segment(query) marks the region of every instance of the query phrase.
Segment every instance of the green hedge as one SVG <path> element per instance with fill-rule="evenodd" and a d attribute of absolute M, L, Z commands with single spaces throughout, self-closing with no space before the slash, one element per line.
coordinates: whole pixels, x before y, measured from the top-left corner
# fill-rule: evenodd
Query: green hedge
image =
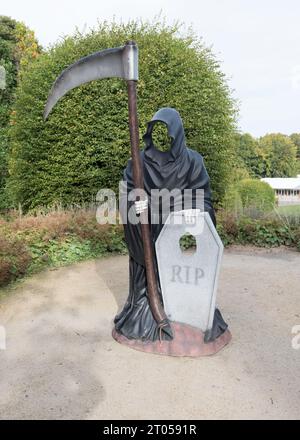
<path fill-rule="evenodd" d="M 274 207 L 275 203 L 275 195 L 274 191 L 268 183 L 261 181 L 257 179 L 245 179 L 239 182 L 237 186 L 243 207 L 244 208 L 256 208 L 261 211 L 264 212 L 272 211 Z"/>
<path fill-rule="evenodd" d="M 0 127 L 0 211 L 9 207 L 9 204 L 7 198 L 7 194 L 5 194 L 5 185 L 7 177 L 7 161 L 9 145 L 8 140 L 8 129 L 6 128 Z"/>
<path fill-rule="evenodd" d="M 117 79 L 95 81 L 72 91 L 60 101 L 45 124 L 41 118 L 50 87 L 58 74 L 71 63 L 83 56 L 105 48 L 122 45 L 129 39 L 137 40 L 140 51 L 140 80 L 138 84 L 138 105 L 141 136 L 145 130 L 146 123 L 159 108 L 165 106 L 175 107 L 181 114 L 184 122 L 188 146 L 204 154 L 216 201 L 222 199 L 230 173 L 233 150 L 231 138 L 235 123 L 236 107 L 218 63 L 210 51 L 193 35 L 178 37 L 178 26 L 169 27 L 162 23 L 131 22 L 127 24 L 102 24 L 95 30 L 86 35 L 77 34 L 63 40 L 28 66 L 17 91 L 15 110 L 10 133 L 12 145 L 10 164 L 9 192 L 16 204 L 21 203 L 25 209 L 53 204 L 59 202 L 65 205 L 90 200 L 101 187 L 116 189 L 130 153 L 129 140 L 126 83 Z"/>

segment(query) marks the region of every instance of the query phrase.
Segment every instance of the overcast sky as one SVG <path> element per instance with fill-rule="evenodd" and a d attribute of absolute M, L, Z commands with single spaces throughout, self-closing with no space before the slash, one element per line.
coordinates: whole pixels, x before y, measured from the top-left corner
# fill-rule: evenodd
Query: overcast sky
<path fill-rule="evenodd" d="M 203 37 L 205 43 L 211 47 L 222 64 L 222 69 L 226 74 L 235 97 L 240 101 L 240 111 L 239 126 L 241 130 L 259 136 L 269 132 L 280 132 L 288 134 L 300 131 L 300 0 L 154 0 L 148 1 L 122 0 L 40 0 L 1 0 L 0 15 L 7 15 L 24 22 L 35 31 L 39 42 L 45 46 L 56 41 L 63 35 L 72 33 L 77 26 L 81 30 L 95 26 L 98 20 L 111 20 L 113 16 L 124 21 L 138 17 L 150 19 L 161 11 L 170 23 L 178 19 L 193 27 L 197 34 Z"/>

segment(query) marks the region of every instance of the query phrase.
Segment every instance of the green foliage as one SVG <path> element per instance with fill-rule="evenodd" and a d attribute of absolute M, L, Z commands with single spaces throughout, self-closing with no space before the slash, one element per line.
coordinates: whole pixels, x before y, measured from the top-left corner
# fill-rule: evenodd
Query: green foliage
<path fill-rule="evenodd" d="M 241 197 L 237 183 L 238 182 L 236 182 L 231 185 L 228 188 L 224 197 L 223 202 L 223 208 L 228 211 L 233 212 L 237 214 L 243 211 L 243 206 Z"/>
<path fill-rule="evenodd" d="M 300 228 L 298 228 L 294 233 L 294 241 L 298 251 L 300 251 Z"/>
<path fill-rule="evenodd" d="M 277 210 L 280 215 L 291 216 L 295 216 L 299 218 L 300 218 L 300 205 L 282 205 L 284 206 L 279 206 L 278 205 Z"/>
<path fill-rule="evenodd" d="M 40 50 L 35 38 L 34 32 L 28 29 L 25 25 L 5 16 L 0 16 L 0 66 L 5 68 L 5 81 L 4 88 L 0 88 L 0 209 L 8 208 L 10 204 L 8 200 L 8 195 L 5 191 L 5 186 L 8 173 L 7 167 L 8 163 L 9 145 L 9 136 L 8 131 L 9 121 L 11 114 L 11 108 L 13 104 L 15 96 L 15 91 L 18 79 L 20 65 L 25 69 L 31 60 L 36 57 Z"/>
<path fill-rule="evenodd" d="M 10 212 L 0 217 L 0 288 L 12 281 L 25 275 L 34 273 L 47 267 L 56 267 L 111 254 L 123 254 L 127 252 L 123 234 L 123 228 L 119 225 L 99 225 L 96 221 L 96 215 L 94 211 L 76 210 L 65 210 L 51 211 L 45 214 L 39 213 L 23 216 L 16 212 Z M 288 212 L 281 211 L 280 214 L 276 211 L 258 219 L 224 210 L 218 210 L 217 215 L 217 229 L 225 245 L 236 244 L 250 244 L 265 247 L 272 247 L 282 245 L 297 247 L 300 252 L 300 216 L 298 211 Z M 195 237 L 187 233 L 181 239 L 180 243 L 183 251 L 190 248 L 195 248 Z M 293 218 L 297 215 L 298 221 Z"/>
<path fill-rule="evenodd" d="M 297 149 L 297 154 L 296 152 L 297 158 L 296 173 L 299 174 L 300 174 L 300 133 L 292 133 L 294 134 L 290 135 L 290 138 L 296 147 Z"/>
<path fill-rule="evenodd" d="M 278 133 L 276 134 L 268 134 L 260 138 L 259 144 L 265 158 L 265 169 L 262 177 L 293 177 L 297 171 L 297 148 L 293 141 L 288 136 Z"/>
<path fill-rule="evenodd" d="M 70 211 L 52 211 L 47 214 L 41 214 L 21 216 L 15 214 L 0 217 L 0 287 L 24 275 L 33 273 L 47 267 L 56 267 L 113 253 L 124 254 L 127 250 L 123 235 L 123 228 L 119 226 L 103 225 L 97 224 L 95 211 Z"/>
<path fill-rule="evenodd" d="M 7 208 L 8 206 L 6 202 L 6 197 L 7 197 L 4 190 L 6 180 L 8 173 L 7 168 L 8 146 L 8 133 L 6 128 L 0 128 L 0 210 Z"/>
<path fill-rule="evenodd" d="M 245 215 L 237 216 L 232 213 L 224 211 L 219 211 L 218 218 L 217 229 L 224 244 L 224 245 L 239 244 L 245 245 L 248 244 L 254 245 L 260 247 L 276 247 L 282 245 L 296 247 L 300 250 L 300 222 L 296 225 L 290 225 L 282 219 L 276 216 L 272 216 L 258 219 L 255 219 Z"/>
<path fill-rule="evenodd" d="M 17 82 L 17 65 L 15 57 L 15 46 L 17 41 L 15 31 L 16 25 L 16 21 L 4 16 L 0 16 L 0 65 L 4 67 L 6 74 L 5 88 L 0 90 L 0 128 L 1 128 L 7 125 L 9 117 L 9 110 L 13 100 L 14 89 L 15 89 Z"/>
<path fill-rule="evenodd" d="M 176 107 L 184 121 L 188 146 L 202 153 L 205 159 L 216 201 L 220 200 L 224 193 L 232 166 L 233 149 L 231 137 L 235 123 L 236 110 L 224 77 L 217 62 L 211 52 L 192 34 L 179 38 L 179 25 L 168 26 L 163 23 L 146 23 L 133 21 L 127 24 L 100 24 L 99 28 L 86 35 L 77 34 L 59 43 L 28 66 L 17 92 L 17 98 L 11 131 L 12 145 L 9 186 L 16 204 L 20 202 L 25 209 L 61 202 L 65 205 L 91 200 L 100 188 L 116 189 L 130 154 L 128 124 L 127 93 L 125 81 L 117 79 L 95 81 L 73 90 L 59 102 L 45 124 L 42 119 L 43 109 L 52 83 L 62 70 L 81 57 L 102 49 L 123 45 L 129 39 L 134 39 L 138 43 L 140 52 L 140 80 L 138 84 L 138 106 L 141 137 L 145 131 L 146 123 L 158 109 L 164 106 Z"/>
<path fill-rule="evenodd" d="M 275 201 L 275 197 L 274 190 L 265 182 L 261 181 L 257 179 L 246 179 L 241 181 L 238 185 L 238 192 L 240 196 L 243 208 L 253 209 L 254 208 L 260 210 L 258 211 L 266 212 L 270 211 L 274 209 Z"/>
<path fill-rule="evenodd" d="M 240 242 L 244 244 L 249 243 L 262 247 L 274 247 L 282 245 L 292 245 L 292 238 L 289 227 L 273 220 L 258 221 L 257 219 L 249 219 L 245 218 L 240 221 L 240 225 L 239 238 Z"/>
<path fill-rule="evenodd" d="M 248 178 L 237 181 L 230 185 L 225 195 L 222 206 L 227 211 L 239 215 L 244 213 L 259 216 L 263 213 L 272 211 L 274 209 L 275 201 L 275 196 L 274 191 L 268 184 L 257 179 L 250 179 Z"/>
<path fill-rule="evenodd" d="M 168 130 L 166 125 L 162 123 L 156 123 L 153 128 L 152 131 L 152 137 L 153 143 L 158 150 L 161 151 L 169 151 L 171 147 L 171 143 L 172 139 L 168 134 Z"/>
<path fill-rule="evenodd" d="M 257 139 L 253 137 L 248 133 L 242 134 L 237 133 L 234 137 L 235 146 L 237 155 L 240 168 L 245 168 L 249 174 L 250 177 L 259 177 L 263 175 L 265 166 L 264 162 L 264 158 Z"/>
<path fill-rule="evenodd" d="M 29 251 L 25 245 L 17 236 L 3 235 L 0 232 L 0 287 L 19 277 L 23 276 L 26 272 L 31 262 L 31 257 Z"/>
<path fill-rule="evenodd" d="M 35 35 L 34 31 L 30 30 L 25 24 L 21 22 L 17 22 L 15 30 L 16 39 L 15 54 L 15 58 L 17 62 L 20 67 L 19 72 L 20 74 L 26 72 L 26 67 L 30 64 L 32 60 L 38 57 L 42 50 L 37 41 Z"/>
<path fill-rule="evenodd" d="M 195 236 L 189 233 L 186 233 L 181 237 L 179 242 L 181 251 L 185 252 L 183 251 L 190 249 L 195 249 L 196 247 L 196 240 Z"/>
<path fill-rule="evenodd" d="M 97 242 L 88 239 L 84 239 L 74 236 L 67 237 L 63 240 L 53 239 L 46 241 L 37 240 L 30 244 L 29 248 L 30 254 L 32 258 L 32 262 L 28 270 L 29 274 L 48 266 L 57 267 L 81 261 L 100 257 L 110 252 L 121 253 L 125 253 L 125 245 L 121 233 L 117 234 L 111 234 L 114 236 L 111 245 L 107 247 L 107 243 L 101 241 Z"/>
<path fill-rule="evenodd" d="M 236 163 L 237 169 L 246 169 L 251 177 L 291 177 L 297 174 L 300 170 L 300 134 L 295 133 L 288 137 L 288 136 L 278 133 L 265 135 L 258 140 L 249 134 L 241 134 L 237 133 L 234 137 L 234 144 L 237 157 Z"/>
<path fill-rule="evenodd" d="M 296 145 L 297 149 L 297 159 L 300 160 L 300 133 L 294 133 L 290 135 L 290 138 L 295 145 Z"/>

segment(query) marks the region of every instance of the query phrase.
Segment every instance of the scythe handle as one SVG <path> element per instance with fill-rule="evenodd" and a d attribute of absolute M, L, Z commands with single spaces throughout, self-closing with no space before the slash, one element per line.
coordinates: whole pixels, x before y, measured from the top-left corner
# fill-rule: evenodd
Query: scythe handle
<path fill-rule="evenodd" d="M 143 244 L 145 264 L 149 301 L 151 310 L 160 330 L 170 326 L 157 290 L 157 282 L 155 274 L 153 249 L 152 245 L 148 220 L 148 208 L 140 214 L 142 238 Z M 133 80 L 127 81 L 128 89 L 129 124 L 131 144 L 131 151 L 133 171 L 134 186 L 138 189 L 144 190 L 144 184 L 143 171 L 140 154 L 139 143 L 139 133 L 137 111 L 137 96 L 136 87 L 137 83 Z"/>
<path fill-rule="evenodd" d="M 134 184 L 136 189 L 144 189 L 143 169 L 142 169 L 139 146 L 139 135 L 137 113 L 136 82 L 138 79 L 138 48 L 134 41 L 127 41 L 126 46 L 103 50 L 82 58 L 67 68 L 58 76 L 53 85 L 48 97 L 44 112 L 44 119 L 47 119 L 49 114 L 60 98 L 73 88 L 97 79 L 117 77 L 127 80 L 128 86 L 129 118 Z M 172 339 L 172 331 L 168 319 L 167 319 L 158 293 L 154 267 L 153 252 L 148 221 L 148 210 L 141 214 L 141 225 L 149 300 L 151 310 L 156 321 L 160 332 L 160 337 L 163 329 Z"/>

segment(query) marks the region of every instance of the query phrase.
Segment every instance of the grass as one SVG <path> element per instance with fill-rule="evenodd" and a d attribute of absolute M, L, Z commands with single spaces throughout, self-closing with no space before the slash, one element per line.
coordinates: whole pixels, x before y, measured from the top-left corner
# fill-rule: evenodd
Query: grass
<path fill-rule="evenodd" d="M 279 214 L 290 216 L 288 215 L 295 215 L 300 217 L 300 205 L 288 205 L 284 206 L 279 206 L 275 209 L 278 211 Z"/>

